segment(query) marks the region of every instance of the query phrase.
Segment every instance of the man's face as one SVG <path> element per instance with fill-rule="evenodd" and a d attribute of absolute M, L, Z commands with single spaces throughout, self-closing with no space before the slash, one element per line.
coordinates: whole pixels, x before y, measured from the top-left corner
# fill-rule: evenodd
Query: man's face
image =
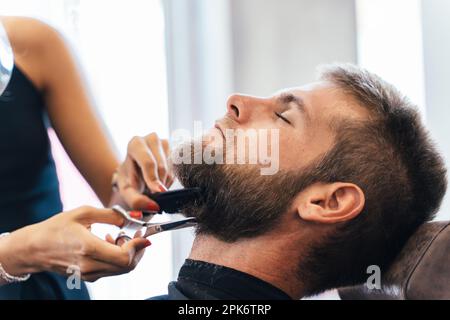
<path fill-rule="evenodd" d="M 216 121 L 216 127 L 209 132 L 215 137 L 225 135 L 228 129 L 257 130 L 265 129 L 270 130 L 275 129 L 279 131 L 279 140 L 278 144 L 279 152 L 279 166 L 282 171 L 297 170 L 305 167 L 320 155 L 326 153 L 332 145 L 334 140 L 334 133 L 330 126 L 334 119 L 364 116 L 365 111 L 359 107 L 346 95 L 339 90 L 326 83 L 322 82 L 305 86 L 281 91 L 268 98 L 262 98 L 243 95 L 234 95 L 229 98 L 227 104 L 227 112 L 224 117 Z M 214 140 L 215 144 L 222 145 L 223 141 Z M 217 130 L 221 131 L 222 135 L 217 135 Z M 271 140 L 268 136 L 269 143 L 275 143 Z"/>
<path fill-rule="evenodd" d="M 333 121 L 344 118 L 348 119 L 364 117 L 364 110 L 356 105 L 351 99 L 340 90 L 324 82 L 293 89 L 284 90 L 268 98 L 262 98 L 240 95 L 232 95 L 227 102 L 227 114 L 216 122 L 216 126 L 204 138 L 206 145 L 227 149 L 228 130 L 279 130 L 279 141 L 270 141 L 279 145 L 279 159 L 271 159 L 279 162 L 279 172 L 266 177 L 260 174 L 260 164 L 183 164 L 175 166 L 176 175 L 185 187 L 201 187 L 205 195 L 203 201 L 186 210 L 186 214 L 197 217 L 199 224 L 199 231 L 209 233 L 227 241 L 232 241 L 244 237 L 250 237 L 260 234 L 274 227 L 279 217 L 286 212 L 295 196 L 314 180 L 308 166 L 331 148 L 334 141 Z"/>

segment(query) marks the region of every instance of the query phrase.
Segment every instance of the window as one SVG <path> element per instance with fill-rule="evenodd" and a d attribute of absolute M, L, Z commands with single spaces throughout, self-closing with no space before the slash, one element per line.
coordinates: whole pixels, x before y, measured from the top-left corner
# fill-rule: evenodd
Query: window
<path fill-rule="evenodd" d="M 446 88 L 439 88 L 446 81 L 444 68 L 446 59 L 440 60 L 435 57 L 444 57 L 442 44 L 447 34 L 443 33 L 436 37 L 437 31 L 448 30 L 438 24 L 444 21 L 449 8 L 447 3 L 416 0 L 356 0 L 358 59 L 359 65 L 376 73 L 394 85 L 419 106 L 425 121 L 440 150 L 448 162 L 448 142 L 447 124 L 445 119 L 446 98 Z M 436 217 L 437 220 L 449 219 L 450 200 L 448 193 Z M 424 17 L 429 20 L 423 21 Z M 428 14 L 433 11 L 433 15 Z"/>
<path fill-rule="evenodd" d="M 421 108 L 422 112 L 425 116 L 425 92 L 421 17 L 420 0 L 381 0 L 377 1 L 363 0 L 356 0 L 358 64 L 367 69 L 378 74 L 383 78 L 393 84 Z"/>
<path fill-rule="evenodd" d="M 164 22 L 162 5 L 159 0 L 2 0 L 1 15 L 18 15 L 38 18 L 54 26 L 64 34 L 76 53 L 97 104 L 98 112 L 106 125 L 119 152 L 123 157 L 128 141 L 135 135 L 143 135 L 154 131 L 163 136 L 168 137 L 169 127 L 167 99 Z M 94 299 L 142 299 L 165 293 L 172 274 L 171 235 L 158 235 L 151 239 L 156 244 L 150 247 L 137 269 L 130 274 L 118 277 L 102 279 L 89 286 Z M 57 140 L 54 133 L 50 132 L 53 150 L 58 169 L 64 206 L 66 210 L 85 204 L 100 206 L 99 202 L 69 160 Z M 104 226 L 95 226 L 94 232 L 100 236 L 111 230 Z"/>

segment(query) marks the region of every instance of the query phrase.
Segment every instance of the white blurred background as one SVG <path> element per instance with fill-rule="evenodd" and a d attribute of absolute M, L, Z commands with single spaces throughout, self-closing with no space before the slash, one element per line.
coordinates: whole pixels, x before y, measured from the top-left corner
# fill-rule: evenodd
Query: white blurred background
<path fill-rule="evenodd" d="M 54 26 L 65 35 L 78 57 L 97 103 L 98 109 L 120 153 L 124 155 L 127 142 L 133 136 L 155 131 L 167 138 L 171 130 L 182 128 L 192 130 L 193 120 L 200 120 L 209 125 L 224 112 L 226 97 L 235 91 L 258 95 L 268 95 L 281 88 L 294 86 L 314 81 L 316 65 L 334 62 L 354 62 L 378 74 L 395 85 L 418 104 L 430 130 L 449 163 L 450 153 L 450 126 L 446 125 L 450 118 L 450 32 L 450 2 L 445 0 L 179 0 L 0 0 L 0 14 L 32 16 L 41 19 Z M 94 299 L 141 299 L 165 293 L 169 281 L 174 279 L 191 246 L 192 234 L 188 231 L 156 236 L 141 264 L 129 275 L 103 279 L 89 286 Z M 53 151 L 57 162 L 65 210 L 84 204 L 101 205 L 70 162 L 52 132 Z M 438 219 L 450 219 L 450 202 L 447 197 Z M 335 298 L 335 294 L 330 293 L 318 298 Z M 98 227 L 97 233 L 105 231 Z"/>

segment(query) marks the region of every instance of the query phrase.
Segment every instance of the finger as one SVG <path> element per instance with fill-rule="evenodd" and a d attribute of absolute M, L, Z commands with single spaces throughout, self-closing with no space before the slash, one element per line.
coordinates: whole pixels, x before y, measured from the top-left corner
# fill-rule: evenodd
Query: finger
<path fill-rule="evenodd" d="M 119 172 L 123 175 L 122 176 L 127 183 L 138 191 L 143 190 L 145 184 L 141 177 L 141 171 L 140 169 L 135 162 L 132 156 L 131 155 L 127 155 L 126 159 L 122 167 L 124 169 L 123 170 Z"/>
<path fill-rule="evenodd" d="M 131 240 L 131 238 L 123 232 L 120 232 L 118 236 L 115 241 L 115 243 L 117 246 L 121 246 L 125 244 L 127 242 Z"/>
<path fill-rule="evenodd" d="M 102 278 L 120 275 L 125 273 L 127 272 L 116 271 L 118 272 L 107 272 L 109 273 L 104 272 L 92 273 L 86 274 L 82 274 L 80 279 L 86 282 L 93 283 Z"/>
<path fill-rule="evenodd" d="M 104 277 L 117 275 L 127 273 L 134 269 L 142 258 L 145 253 L 145 248 L 138 250 L 139 245 L 137 245 L 134 250 L 137 250 L 127 266 L 125 267 L 121 267 L 114 265 L 104 263 L 100 261 L 92 260 L 84 263 L 81 274 L 83 280 L 90 281 L 95 281 L 100 278 Z"/>
<path fill-rule="evenodd" d="M 133 170 L 135 170 L 130 162 L 128 162 L 128 168 L 124 168 L 123 171 L 119 171 L 118 180 L 117 179 L 119 192 L 124 201 L 126 202 L 129 207 L 135 210 L 146 210 L 151 211 L 158 212 L 160 209 L 157 203 L 153 201 L 149 198 L 141 193 L 136 187 L 135 183 L 134 186 L 128 177 L 134 174 Z"/>
<path fill-rule="evenodd" d="M 117 246 L 122 246 L 128 242 L 133 239 L 140 238 L 142 238 L 142 233 L 139 229 L 134 235 L 133 238 L 131 238 L 124 232 L 120 232 L 118 236 L 114 242 L 114 244 L 119 245 Z"/>
<path fill-rule="evenodd" d="M 107 234 L 105 238 L 105 239 L 108 243 L 115 244 L 115 240 L 114 239 L 110 234 Z"/>
<path fill-rule="evenodd" d="M 142 249 L 142 250 L 137 251 L 133 260 L 131 267 L 134 269 L 143 257 L 145 253 L 146 249 Z"/>
<path fill-rule="evenodd" d="M 114 245 L 100 239 L 90 233 L 89 234 L 89 241 L 90 245 L 86 250 L 89 257 L 103 263 L 110 264 L 121 268 L 125 268 L 129 266 L 133 260 L 136 253 L 137 252 L 151 245 L 151 243 L 148 239 L 142 238 L 136 238 L 131 240 L 127 242 L 121 246 Z"/>
<path fill-rule="evenodd" d="M 173 176 L 169 175 L 169 176 L 166 183 L 166 187 L 169 188 L 171 187 L 174 182 L 174 178 L 175 179 Z"/>
<path fill-rule="evenodd" d="M 122 227 L 125 222 L 124 218 L 118 213 L 111 209 L 99 209 L 91 207 L 82 207 L 76 210 L 74 213 L 77 220 L 87 226 L 89 226 L 95 223 L 100 223 L 114 225 L 118 227 Z"/>
<path fill-rule="evenodd" d="M 143 138 L 135 138 L 129 143 L 128 153 L 129 155 L 137 165 L 140 170 L 142 174 L 142 177 L 146 184 L 149 189 L 153 192 L 161 192 L 160 187 L 161 182 L 158 175 L 157 166 L 157 162 L 151 150 L 148 146 L 146 142 Z"/>
<path fill-rule="evenodd" d="M 156 168 L 158 175 L 159 181 L 162 182 L 164 189 L 160 190 L 162 192 L 167 191 L 164 185 L 166 182 L 168 174 L 168 165 L 165 152 L 164 152 L 161 141 L 156 133 L 152 133 L 144 138 L 146 142 L 148 147 L 149 147 L 156 162 Z"/>
<path fill-rule="evenodd" d="M 132 264 L 135 259 L 137 254 L 142 250 L 150 246 L 151 244 L 150 240 L 143 238 L 135 238 L 127 242 L 120 248 L 129 254 L 129 264 Z"/>
<path fill-rule="evenodd" d="M 133 250 L 135 251 L 134 257 L 131 257 L 131 263 L 130 267 L 134 269 L 139 262 L 141 260 L 145 253 L 145 249 L 146 248 L 152 244 L 151 243 L 150 240 L 145 240 L 147 241 L 143 241 L 145 248 L 139 250 L 139 247 L 137 247 Z M 133 239 L 141 238 L 142 234 L 142 232 L 141 231 L 137 231 L 135 234 Z M 119 245 L 124 246 L 128 241 L 132 240 L 129 238 L 121 244 Z"/>
<path fill-rule="evenodd" d="M 82 278 L 86 278 L 91 276 L 95 274 L 101 274 L 104 276 L 110 276 L 128 272 L 130 271 L 131 267 L 121 267 L 111 264 L 106 263 L 92 259 L 87 261 L 83 261 L 82 265 L 80 269 L 81 275 Z"/>
<path fill-rule="evenodd" d="M 126 243 L 132 239 L 127 236 L 120 236 L 120 237 L 116 239 L 115 244 L 115 245 L 119 246 L 123 246 Z"/>
<path fill-rule="evenodd" d="M 137 265 L 145 252 L 145 249 L 140 251 L 136 254 L 135 259 L 130 265 L 125 268 L 104 264 L 98 263 L 94 261 L 92 265 L 86 267 L 92 271 L 90 272 L 85 272 L 81 274 L 82 280 L 90 282 L 94 282 L 101 278 L 120 275 L 131 272 Z"/>
<path fill-rule="evenodd" d="M 165 184 L 167 188 L 170 188 L 173 183 L 175 178 L 174 177 L 173 166 L 172 166 L 170 154 L 171 154 L 170 148 L 169 141 L 165 139 L 164 138 L 161 142 L 162 148 L 166 157 L 168 169 L 168 172 L 166 182 Z"/>
<path fill-rule="evenodd" d="M 161 145 L 165 155 L 168 160 L 170 157 L 170 148 L 169 141 L 166 139 L 162 139 L 161 141 Z"/>
<path fill-rule="evenodd" d="M 145 252 L 145 248 L 143 249 L 135 248 L 136 251 L 134 257 L 132 257 L 131 267 L 134 269 L 134 268 L 142 258 Z M 134 239 L 140 238 L 142 237 L 142 233 L 141 231 L 137 231 L 134 236 Z M 151 245 L 151 242 L 148 240 L 144 242 L 146 246 L 147 247 Z M 127 241 L 125 241 L 121 244 L 118 244 L 122 246 L 126 244 L 126 242 L 132 240 L 128 238 Z"/>
<path fill-rule="evenodd" d="M 125 268 L 112 265 L 105 264 L 97 262 L 98 261 L 93 261 L 91 264 L 86 266 L 86 270 L 92 270 L 89 272 L 81 272 L 81 279 L 88 282 L 94 282 L 102 278 L 108 277 L 115 276 L 127 273 L 133 270 L 136 266 L 131 265 Z"/>
<path fill-rule="evenodd" d="M 84 257 L 90 259 L 109 265 L 114 266 L 121 268 L 127 268 L 130 264 L 130 256 L 128 252 L 119 246 L 110 243 L 99 238 L 95 236 L 89 233 L 83 238 L 86 244 L 84 251 Z"/>
<path fill-rule="evenodd" d="M 122 246 L 129 241 L 132 240 L 132 238 L 131 238 L 123 232 L 121 232 L 113 243 L 119 246 Z M 134 234 L 133 239 L 138 238 L 141 238 L 142 236 L 142 232 L 140 231 L 138 231 Z"/>

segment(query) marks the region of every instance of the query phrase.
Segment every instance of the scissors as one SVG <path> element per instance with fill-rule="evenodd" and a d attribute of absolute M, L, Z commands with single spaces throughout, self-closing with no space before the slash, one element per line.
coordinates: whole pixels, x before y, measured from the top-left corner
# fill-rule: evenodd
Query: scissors
<path fill-rule="evenodd" d="M 189 218 L 177 221 L 173 221 L 160 223 L 150 223 L 150 221 L 156 213 L 146 212 L 147 211 L 140 212 L 142 217 L 141 219 L 135 218 L 135 211 L 127 211 L 122 206 L 117 205 L 112 207 L 114 211 L 120 214 L 124 217 L 126 222 L 118 236 L 116 240 L 116 245 L 121 240 L 129 241 L 132 238 L 128 235 L 135 232 L 140 231 L 144 228 L 147 228 L 143 236 L 145 238 L 162 232 L 169 231 L 177 230 L 196 226 L 196 218 Z"/>
<path fill-rule="evenodd" d="M 188 204 L 197 201 L 201 198 L 201 188 L 186 188 L 184 189 L 176 190 L 158 193 L 152 193 L 148 190 L 144 190 L 144 194 L 156 202 L 160 208 L 160 212 L 137 211 L 126 211 L 123 207 L 115 205 L 112 209 L 122 215 L 125 219 L 126 223 L 116 240 L 116 245 L 120 239 L 130 240 L 132 238 L 128 235 L 133 231 L 133 234 L 146 228 L 144 238 L 158 233 L 192 227 L 196 225 L 196 218 L 190 218 L 177 221 L 173 221 L 161 223 L 150 223 L 150 220 L 157 214 L 167 213 L 168 214 L 175 214 L 180 212 L 182 208 Z"/>

